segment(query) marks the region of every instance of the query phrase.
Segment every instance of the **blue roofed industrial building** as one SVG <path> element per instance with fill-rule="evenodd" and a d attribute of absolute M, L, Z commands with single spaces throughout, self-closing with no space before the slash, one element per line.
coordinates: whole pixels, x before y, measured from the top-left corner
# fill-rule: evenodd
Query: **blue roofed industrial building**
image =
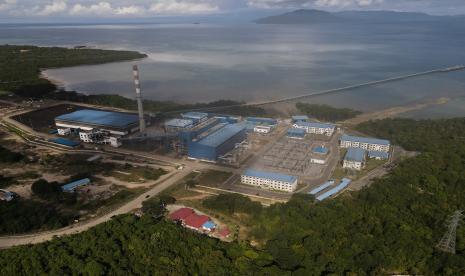
<path fill-rule="evenodd" d="M 305 138 L 306 134 L 306 130 L 297 128 L 289 128 L 287 132 L 287 137 L 292 138 L 298 139 L 302 139 Z"/>
<path fill-rule="evenodd" d="M 380 151 L 369 151 L 368 153 L 368 157 L 371 158 L 373 158 L 379 160 L 384 160 L 389 158 L 389 153 Z"/>
<path fill-rule="evenodd" d="M 63 192 L 73 192 L 77 189 L 76 188 L 90 184 L 90 182 L 91 182 L 89 178 L 86 178 L 79 180 L 66 184 L 61 187 Z"/>
<path fill-rule="evenodd" d="M 108 131 L 113 134 L 121 135 L 125 135 L 139 130 L 139 119 L 137 114 L 117 112 L 97 110 L 86 109 L 80 110 L 70 113 L 61 115 L 55 118 L 55 121 L 57 128 L 65 128 L 79 130 L 91 130 L 96 128 Z"/>
<path fill-rule="evenodd" d="M 326 153 L 327 155 L 329 151 L 328 148 L 320 145 L 315 147 L 312 150 L 313 153 L 325 155 Z"/>
<path fill-rule="evenodd" d="M 165 122 L 165 127 L 167 132 L 174 132 L 179 131 L 190 128 L 193 126 L 194 122 L 190 119 L 180 119 L 174 118 L 176 119 L 171 119 Z"/>
<path fill-rule="evenodd" d="M 195 159 L 214 162 L 219 158 L 235 148 L 236 144 L 243 142 L 247 137 L 245 126 L 242 124 L 228 124 L 219 127 L 212 132 L 198 140 L 193 140 L 188 143 L 188 158 Z"/>
<path fill-rule="evenodd" d="M 181 114 L 182 118 L 186 119 L 190 119 L 191 120 L 195 123 L 197 123 L 205 120 L 208 119 L 208 113 L 198 112 L 189 112 Z"/>

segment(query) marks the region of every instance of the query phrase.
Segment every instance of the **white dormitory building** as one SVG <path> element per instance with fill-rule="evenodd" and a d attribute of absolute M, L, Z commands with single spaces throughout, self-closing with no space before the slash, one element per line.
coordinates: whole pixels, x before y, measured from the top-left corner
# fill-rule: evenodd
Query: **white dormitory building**
<path fill-rule="evenodd" d="M 340 140 L 340 147 L 343 148 L 360 148 L 368 151 L 372 151 L 389 152 L 390 150 L 390 141 L 381 139 L 370 138 L 353 136 L 347 135 L 343 135 Z"/>
<path fill-rule="evenodd" d="M 270 172 L 248 169 L 242 174 L 241 179 L 241 183 L 249 185 L 259 187 L 265 189 L 276 190 L 288 192 L 293 192 L 296 190 L 298 181 L 297 177 L 288 175 Z"/>
<path fill-rule="evenodd" d="M 311 122 L 302 121 L 298 121 L 293 124 L 293 128 L 305 129 L 307 133 L 311 134 L 315 134 L 331 136 L 334 134 L 336 127 L 335 125 L 327 123 Z"/>
<path fill-rule="evenodd" d="M 343 168 L 358 170 L 359 170 L 363 169 L 366 163 L 366 152 L 364 149 L 358 148 L 349 148 L 344 158 L 343 163 Z"/>

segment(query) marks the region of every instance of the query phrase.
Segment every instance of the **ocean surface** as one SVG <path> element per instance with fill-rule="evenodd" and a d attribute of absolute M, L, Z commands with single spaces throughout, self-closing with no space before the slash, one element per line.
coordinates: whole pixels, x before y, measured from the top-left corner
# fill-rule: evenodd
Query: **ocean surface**
<path fill-rule="evenodd" d="M 118 94 L 134 98 L 131 67 L 133 63 L 139 64 L 144 98 L 156 100 L 169 100 L 186 103 L 212 101 L 222 99 L 229 99 L 249 102 L 276 99 L 408 74 L 461 64 L 465 64 L 465 25 L 457 23 L 392 23 L 331 25 L 321 24 L 300 26 L 284 25 L 260 25 L 252 23 L 230 25 L 196 24 L 139 24 L 117 25 L 6 25 L 0 26 L 0 43 L 71 47 L 78 45 L 109 49 L 124 49 L 140 51 L 148 54 L 149 58 L 135 62 L 124 62 L 101 65 L 46 70 L 44 74 L 69 89 L 89 94 Z M 435 74 L 341 92 L 336 94 L 317 96 L 305 99 L 309 102 L 325 103 L 340 107 L 349 107 L 365 111 L 370 111 L 444 97 L 452 99 L 447 103 L 404 114 L 409 117 L 446 117 L 465 116 L 465 70 L 447 73 Z"/>

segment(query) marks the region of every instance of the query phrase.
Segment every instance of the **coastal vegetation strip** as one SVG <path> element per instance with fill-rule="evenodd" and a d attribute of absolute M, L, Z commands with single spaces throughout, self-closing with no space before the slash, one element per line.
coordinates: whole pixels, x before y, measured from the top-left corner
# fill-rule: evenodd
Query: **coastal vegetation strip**
<path fill-rule="evenodd" d="M 320 104 L 299 103 L 296 104 L 296 108 L 302 113 L 312 118 L 315 118 L 319 120 L 328 121 L 340 121 L 345 120 L 356 117 L 356 116 L 361 114 L 362 112 L 354 110 L 347 108 L 336 108 L 328 105 Z"/>
<path fill-rule="evenodd" d="M 40 97 L 56 90 L 56 86 L 49 81 L 40 77 L 40 70 L 48 68 L 56 68 L 86 65 L 101 64 L 111 62 L 132 60 L 147 57 L 144 54 L 132 51 L 123 51 L 92 49 L 82 48 L 74 49 L 55 47 L 43 47 L 16 45 L 0 45 L 0 91 L 9 91 L 17 95 L 28 97 Z"/>

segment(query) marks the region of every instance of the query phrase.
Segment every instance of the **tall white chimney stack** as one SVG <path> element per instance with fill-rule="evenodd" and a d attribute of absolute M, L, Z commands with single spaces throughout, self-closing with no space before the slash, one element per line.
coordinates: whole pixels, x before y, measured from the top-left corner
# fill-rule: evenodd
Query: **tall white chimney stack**
<path fill-rule="evenodd" d="M 135 65 L 133 67 L 133 71 L 134 81 L 136 92 L 136 96 L 138 108 L 139 120 L 139 125 L 140 131 L 141 133 L 145 132 L 145 127 L 146 127 L 145 123 L 143 107 L 141 92 L 140 86 L 139 73 L 138 67 L 139 66 Z"/>

